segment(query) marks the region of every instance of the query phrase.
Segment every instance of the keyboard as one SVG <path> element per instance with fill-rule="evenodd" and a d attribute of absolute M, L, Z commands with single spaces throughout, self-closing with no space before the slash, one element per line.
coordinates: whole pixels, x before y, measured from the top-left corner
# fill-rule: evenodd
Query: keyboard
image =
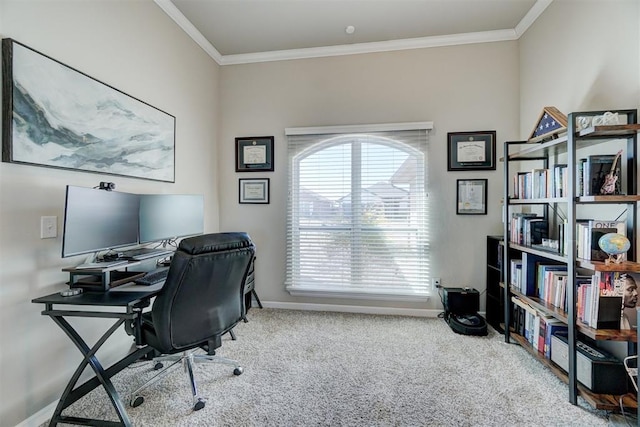
<path fill-rule="evenodd" d="M 172 251 L 167 249 L 159 248 L 137 248 L 139 249 L 128 250 L 123 252 L 123 256 L 135 260 L 142 260 L 155 257 L 161 256 L 166 254 L 170 254 Z"/>
<path fill-rule="evenodd" d="M 169 271 L 169 267 L 163 267 L 150 271 L 144 276 L 140 278 L 134 280 L 134 284 L 140 285 L 149 286 L 157 284 L 166 280 Z"/>

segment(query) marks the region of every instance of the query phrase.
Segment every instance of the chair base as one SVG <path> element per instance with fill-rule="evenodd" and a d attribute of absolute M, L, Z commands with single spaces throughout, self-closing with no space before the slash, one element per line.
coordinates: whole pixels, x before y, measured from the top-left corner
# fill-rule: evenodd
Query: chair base
<path fill-rule="evenodd" d="M 189 350 L 181 354 L 160 356 L 154 359 L 154 370 L 159 370 L 159 372 L 137 389 L 131 393 L 129 403 L 131 407 L 136 407 L 140 405 L 144 402 L 144 397 L 141 393 L 147 388 L 164 378 L 177 367 L 182 365 L 189 375 L 190 384 L 193 398 L 193 410 L 197 411 L 204 408 L 206 401 L 200 396 L 198 392 L 194 374 L 194 369 L 195 363 L 201 363 L 205 362 L 226 364 L 234 367 L 233 374 L 237 376 L 242 374 L 244 370 L 236 361 L 213 354 L 194 354 L 194 350 Z M 163 362 L 173 362 L 165 368 Z"/>

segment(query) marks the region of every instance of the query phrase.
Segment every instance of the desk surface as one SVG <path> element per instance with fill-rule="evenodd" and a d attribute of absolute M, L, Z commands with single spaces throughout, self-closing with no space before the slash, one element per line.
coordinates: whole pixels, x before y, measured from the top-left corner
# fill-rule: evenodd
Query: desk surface
<path fill-rule="evenodd" d="M 155 287 L 144 290 L 132 290 L 125 292 L 114 292 L 113 290 L 105 292 L 84 292 L 81 294 L 73 296 L 62 296 L 59 292 L 33 299 L 31 303 L 57 304 L 99 306 L 124 307 L 134 305 L 141 300 L 152 297 L 160 291 L 161 287 Z"/>

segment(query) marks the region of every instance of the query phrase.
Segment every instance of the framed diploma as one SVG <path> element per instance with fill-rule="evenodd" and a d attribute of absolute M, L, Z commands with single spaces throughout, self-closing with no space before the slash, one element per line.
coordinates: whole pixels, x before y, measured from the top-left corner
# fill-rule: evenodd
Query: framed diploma
<path fill-rule="evenodd" d="M 254 172 L 274 171 L 273 153 L 274 149 L 274 136 L 266 136 L 262 137 L 235 138 L 236 148 L 236 172 Z"/>
<path fill-rule="evenodd" d="M 487 215 L 487 179 L 457 179 L 457 209 L 456 213 L 459 215 Z"/>
<path fill-rule="evenodd" d="M 452 132 L 448 133 L 448 171 L 487 170 L 496 170 L 496 131 L 478 131 L 476 132 Z"/>
<path fill-rule="evenodd" d="M 270 188 L 269 190 L 270 178 L 261 178 L 259 179 L 239 179 L 239 203 L 244 204 L 269 204 Z"/>

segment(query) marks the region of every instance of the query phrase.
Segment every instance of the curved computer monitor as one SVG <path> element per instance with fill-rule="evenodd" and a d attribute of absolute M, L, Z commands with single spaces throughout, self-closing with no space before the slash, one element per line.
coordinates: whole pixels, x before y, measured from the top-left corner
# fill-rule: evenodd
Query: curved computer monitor
<path fill-rule="evenodd" d="M 147 195 L 140 195 L 139 224 L 139 243 L 147 243 L 169 241 L 178 238 L 202 234 L 204 230 L 204 199 L 202 195 L 171 194 L 151 194 Z"/>
<path fill-rule="evenodd" d="M 66 190 L 63 232 L 62 257 L 66 257 L 97 252 L 126 246 L 137 245 L 138 239 L 139 195 L 135 194 L 72 186 L 67 186 Z"/>

